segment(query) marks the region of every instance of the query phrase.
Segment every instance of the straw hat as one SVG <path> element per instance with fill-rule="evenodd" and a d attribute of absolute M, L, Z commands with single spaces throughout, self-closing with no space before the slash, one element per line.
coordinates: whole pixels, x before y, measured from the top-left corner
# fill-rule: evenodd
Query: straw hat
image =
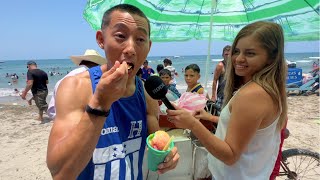
<path fill-rule="evenodd" d="M 81 62 L 82 61 L 84 60 L 92 62 L 100 65 L 105 64 L 107 63 L 106 59 L 101 56 L 96 50 L 88 49 L 86 50 L 84 55 L 76 56 L 70 56 L 70 58 L 73 62 L 74 63 L 75 63 L 78 67 Z"/>

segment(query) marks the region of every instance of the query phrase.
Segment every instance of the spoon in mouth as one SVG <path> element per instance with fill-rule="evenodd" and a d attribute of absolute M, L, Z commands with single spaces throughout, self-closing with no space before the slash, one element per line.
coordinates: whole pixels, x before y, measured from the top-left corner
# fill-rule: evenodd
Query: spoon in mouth
<path fill-rule="evenodd" d="M 128 70 L 132 70 L 134 68 L 134 64 L 129 62 L 128 61 L 127 66 Z"/>

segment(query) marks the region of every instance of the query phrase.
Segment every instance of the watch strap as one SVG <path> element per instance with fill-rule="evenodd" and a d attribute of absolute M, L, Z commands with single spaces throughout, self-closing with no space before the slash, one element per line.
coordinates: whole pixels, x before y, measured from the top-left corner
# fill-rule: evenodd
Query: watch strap
<path fill-rule="evenodd" d="M 88 105 L 86 105 L 85 111 L 90 114 L 92 114 L 98 116 L 108 117 L 108 116 L 110 112 L 110 110 L 106 111 L 101 110 L 93 108 Z"/>

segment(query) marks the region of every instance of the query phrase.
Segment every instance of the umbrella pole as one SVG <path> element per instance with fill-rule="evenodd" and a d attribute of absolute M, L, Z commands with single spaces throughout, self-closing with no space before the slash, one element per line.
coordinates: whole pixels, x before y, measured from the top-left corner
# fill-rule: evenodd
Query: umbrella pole
<path fill-rule="evenodd" d="M 209 70 L 207 69 L 209 69 L 211 52 L 211 42 L 212 32 L 213 16 L 214 9 L 216 0 L 212 0 L 211 3 L 212 3 L 211 10 L 210 22 L 209 33 L 209 35 L 208 50 L 206 63 L 205 80 L 205 88 L 207 91 L 207 86 L 208 80 Z"/>

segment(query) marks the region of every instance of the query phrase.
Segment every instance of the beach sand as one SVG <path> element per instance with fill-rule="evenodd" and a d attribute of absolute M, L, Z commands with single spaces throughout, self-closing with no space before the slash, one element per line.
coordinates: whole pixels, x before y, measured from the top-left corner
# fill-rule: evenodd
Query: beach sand
<path fill-rule="evenodd" d="M 26 102 L 19 100 L 16 106 L 11 103 L 5 103 L 2 101 L 0 105 L 0 158 L 0 180 L 22 179 L 33 180 L 35 179 L 42 180 L 52 179 L 46 165 L 46 154 L 48 137 L 53 123 L 47 118 L 44 124 L 35 120 L 37 116 L 37 110 L 35 106 L 28 106 Z M 290 137 L 284 141 L 284 149 L 293 148 L 304 148 L 319 152 L 320 133 L 319 104 L 319 96 L 313 95 L 308 96 L 292 96 L 288 97 L 289 111 L 288 116 L 289 120 L 287 126 L 291 133 Z"/>

